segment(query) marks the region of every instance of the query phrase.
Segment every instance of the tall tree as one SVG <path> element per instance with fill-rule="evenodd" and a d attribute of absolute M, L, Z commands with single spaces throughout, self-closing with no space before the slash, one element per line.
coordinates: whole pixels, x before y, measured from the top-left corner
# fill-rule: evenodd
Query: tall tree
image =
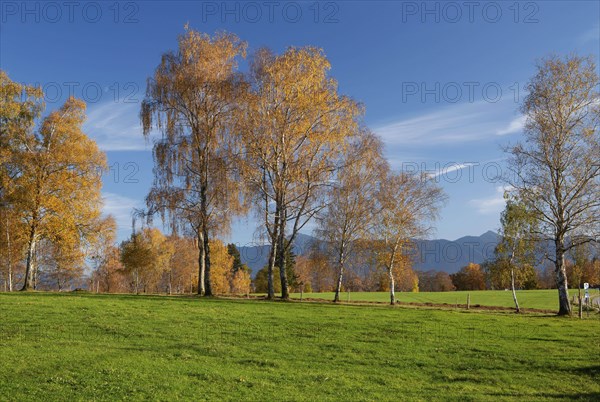
<path fill-rule="evenodd" d="M 389 172 L 387 176 L 381 178 L 382 184 L 379 188 L 376 195 L 378 204 L 376 218 L 372 236 L 378 251 L 378 261 L 385 267 L 389 279 L 390 303 L 395 305 L 395 270 L 409 250 L 415 238 L 421 238 L 428 235 L 434 227 L 430 226 L 438 216 L 438 212 L 446 197 L 441 188 L 437 186 L 430 177 L 423 175 Z"/>
<path fill-rule="evenodd" d="M 337 268 L 337 282 L 335 291 L 334 302 L 339 301 L 345 271 L 346 261 L 359 241 L 367 237 L 376 214 L 376 194 L 381 178 L 386 176 L 388 167 L 383 155 L 383 145 L 380 139 L 364 129 L 348 149 L 343 166 L 339 169 L 335 182 L 330 188 L 327 195 L 327 205 L 318 218 L 319 227 L 318 233 L 329 249 L 334 259 L 334 264 Z"/>
<path fill-rule="evenodd" d="M 537 67 L 537 73 L 527 84 L 528 94 L 520 108 L 526 119 L 524 130 L 526 140 L 506 150 L 512 155 L 509 164 L 511 172 L 504 180 L 517 190 L 519 199 L 536 212 L 541 240 L 551 240 L 554 244 L 553 257 L 547 256 L 554 263 L 559 299 L 559 315 L 571 315 L 564 255 L 573 248 L 596 239 L 600 236 L 600 166 L 598 162 L 600 153 L 600 134 L 598 127 L 600 116 L 600 103 L 597 89 L 600 81 L 592 57 L 569 56 L 565 58 L 550 57 L 543 60 Z"/>
<path fill-rule="evenodd" d="M 533 264 L 535 260 L 535 247 L 536 243 L 535 238 L 537 231 L 537 221 L 534 211 L 529 210 L 525 204 L 520 202 L 512 195 L 508 192 L 505 192 L 506 205 L 504 210 L 501 215 L 501 231 L 500 229 L 501 240 L 497 246 L 495 252 L 497 259 L 505 261 L 510 274 L 510 284 L 515 305 L 516 312 L 519 313 L 520 309 L 517 297 L 515 282 L 523 278 L 522 274 L 526 272 L 524 268 Z"/>
<path fill-rule="evenodd" d="M 194 289 L 198 284 L 198 266 L 196 246 L 196 242 L 194 238 L 180 237 L 171 235 L 168 239 L 175 251 L 172 255 L 169 262 L 169 270 L 167 273 L 168 279 L 167 288 L 172 290 L 173 286 L 178 294 L 187 292 L 193 293 Z"/>
<path fill-rule="evenodd" d="M 245 85 L 241 75 L 236 72 L 238 58 L 245 56 L 246 44 L 233 34 L 219 33 L 213 37 L 190 30 L 186 27 L 186 33 L 178 38 L 178 51 L 165 53 L 152 78 L 148 80 L 146 99 L 142 102 L 141 115 L 144 135 L 149 136 L 152 129 L 158 128 L 163 136 L 154 144 L 155 177 L 154 184 L 147 198 L 150 214 L 159 213 L 170 221 L 174 230 L 183 228 L 192 230 L 198 239 L 199 255 L 198 293 L 212 296 L 211 281 L 210 239 L 215 233 L 227 231 L 232 217 L 243 209 L 240 200 L 240 181 L 234 178 L 232 160 L 236 154 L 235 149 L 240 96 L 244 93 Z"/>
<path fill-rule="evenodd" d="M 15 269 L 20 260 L 19 255 L 23 246 L 24 234 L 23 227 L 13 205 L 15 200 L 11 199 L 15 183 L 14 179 L 19 173 L 19 159 L 25 142 L 34 135 L 35 121 L 40 115 L 44 107 L 42 89 L 35 87 L 13 82 L 4 71 L 0 70 L 0 220 L 0 240 L 0 254 L 4 262 L 2 268 L 4 273 L 7 290 L 12 291 L 15 278 Z"/>
<path fill-rule="evenodd" d="M 116 247 L 115 246 L 117 225 L 114 216 L 111 215 L 101 220 L 96 230 L 97 235 L 90 247 L 89 255 L 93 263 L 94 271 L 93 277 L 96 279 L 96 289 L 99 289 L 99 281 L 102 280 L 103 284 L 103 291 L 110 292 L 112 282 L 111 278 L 116 264 L 114 264 Z"/>
<path fill-rule="evenodd" d="M 354 134 L 360 108 L 354 101 L 338 94 L 336 81 L 327 74 L 331 65 L 321 50 L 313 47 L 300 48 L 290 48 L 280 56 L 263 49 L 257 52 L 251 64 L 252 96 L 248 97 L 246 116 L 247 127 L 244 133 L 246 179 L 256 198 L 255 203 L 271 246 L 268 267 L 268 298 L 274 298 L 273 276 L 274 266 L 285 266 L 286 250 L 293 245 L 296 235 L 315 215 L 324 205 L 319 201 L 324 190 L 340 162 L 341 151 L 345 147 L 347 139 Z M 285 269 L 280 269 L 282 299 L 289 299 L 288 283 Z"/>
<path fill-rule="evenodd" d="M 104 153 L 99 150 L 95 142 L 85 135 L 81 129 L 85 116 L 85 103 L 70 97 L 61 108 L 51 113 L 44 119 L 36 132 L 27 133 L 21 137 L 12 149 L 13 157 L 8 170 L 15 173 L 12 182 L 12 189 L 7 198 L 13 207 L 13 211 L 26 230 L 26 266 L 24 282 L 22 290 L 30 290 L 33 286 L 33 276 L 36 269 L 36 247 L 42 240 L 51 242 L 55 250 L 63 255 L 82 249 L 87 241 L 95 235 L 94 230 L 100 217 L 101 197 L 101 171 L 106 168 L 106 159 Z"/>
<path fill-rule="evenodd" d="M 213 265 L 214 263 L 213 282 L 213 290 L 214 294 L 229 294 L 231 291 L 231 284 L 234 272 L 234 258 L 228 251 L 228 247 L 223 244 L 220 240 L 217 239 L 212 241 L 211 246 L 214 252 L 214 258 Z"/>
<path fill-rule="evenodd" d="M 129 239 L 123 242 L 121 246 L 121 261 L 126 272 L 132 277 L 134 290 L 137 295 L 141 288 L 145 293 L 156 288 L 163 272 L 167 270 L 170 259 L 174 251 L 172 245 L 168 242 L 166 237 L 158 229 L 146 227 L 136 233 L 134 232 Z"/>

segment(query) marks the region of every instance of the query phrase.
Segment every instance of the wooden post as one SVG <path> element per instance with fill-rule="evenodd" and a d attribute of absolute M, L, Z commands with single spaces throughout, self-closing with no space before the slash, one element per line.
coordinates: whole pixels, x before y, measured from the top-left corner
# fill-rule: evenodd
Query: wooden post
<path fill-rule="evenodd" d="M 467 298 L 467 310 L 470 310 L 470 293 L 468 293 Z"/>
<path fill-rule="evenodd" d="M 348 290 L 347 293 L 347 302 L 351 301 L 350 300 L 350 290 Z"/>

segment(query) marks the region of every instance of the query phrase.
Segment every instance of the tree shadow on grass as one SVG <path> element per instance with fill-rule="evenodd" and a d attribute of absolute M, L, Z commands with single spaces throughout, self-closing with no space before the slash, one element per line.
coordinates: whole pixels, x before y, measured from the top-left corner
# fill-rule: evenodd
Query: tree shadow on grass
<path fill-rule="evenodd" d="M 565 369 L 570 373 L 575 374 L 579 376 L 583 376 L 584 375 L 589 376 L 600 381 L 600 364 L 596 364 L 598 365 L 594 365 L 585 367 L 581 367 L 573 369 Z M 600 398 L 596 399 L 600 401 Z"/>

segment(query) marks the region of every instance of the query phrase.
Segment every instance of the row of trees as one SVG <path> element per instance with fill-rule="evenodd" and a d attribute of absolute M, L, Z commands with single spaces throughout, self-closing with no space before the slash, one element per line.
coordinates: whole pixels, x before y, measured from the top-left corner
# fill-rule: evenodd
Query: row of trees
<path fill-rule="evenodd" d="M 92 289 L 98 292 L 162 293 L 175 294 L 197 292 L 198 277 L 197 258 L 195 239 L 175 236 L 166 236 L 156 228 L 144 228 L 140 231 L 132 234 L 130 238 L 117 247 L 112 242 L 106 242 L 106 248 L 98 247 L 98 254 L 94 256 L 94 268 L 90 280 Z M 213 251 L 213 285 L 215 294 L 248 294 L 251 290 L 250 269 L 241 262 L 238 249 L 232 244 L 225 246 L 220 240 L 215 240 L 210 244 Z"/>
<path fill-rule="evenodd" d="M 211 37 L 186 28 L 176 52 L 166 52 L 149 83 L 140 114 L 145 136 L 157 129 L 161 135 L 154 143 L 155 180 L 146 200 L 148 221 L 159 215 L 169 225 L 172 238 L 192 237 L 199 252 L 197 292 L 207 296 L 224 291 L 217 274 L 223 256 L 216 238 L 228 232 L 232 218 L 253 209 L 262 224 L 262 233 L 271 246 L 267 274 L 267 294 L 273 299 L 275 291 L 274 272 L 278 272 L 282 298 L 288 299 L 290 274 L 284 267 L 297 233 L 313 219 L 318 219 L 320 235 L 334 255 L 338 296 L 347 260 L 355 243 L 370 242 L 377 251 L 376 260 L 387 272 L 392 303 L 397 276 L 393 272 L 401 266 L 410 238 L 428 231 L 444 196 L 428 177 L 392 172 L 384 158 L 382 142 L 362 124 L 362 107 L 351 99 L 338 93 L 336 81 L 329 76 L 330 64 L 320 48 L 290 48 L 279 56 L 263 48 L 252 54 L 249 71 L 243 75 L 237 68 L 238 59 L 245 57 L 247 45 L 233 34 L 221 33 Z M 113 289 L 120 274 L 130 277 L 135 292 L 157 286 L 168 266 L 174 242 L 164 240 L 158 232 L 142 231 L 118 248 L 114 245 L 114 220 L 101 218 L 101 174 L 106 168 L 106 157 L 80 129 L 85 117 L 85 104 L 72 98 L 36 125 L 44 107 L 40 89 L 14 83 L 2 71 L 2 117 L 0 194 L 6 247 L 2 247 L 10 291 L 13 285 L 13 266 L 24 263 L 23 291 L 37 286 L 36 279 L 42 265 L 47 272 L 59 273 L 59 286 L 81 275 L 87 259 L 93 261 L 96 288 Z"/>
<path fill-rule="evenodd" d="M 381 140 L 361 124 L 362 107 L 351 99 L 338 93 L 337 82 L 329 76 L 330 65 L 322 50 L 312 47 L 290 48 L 278 56 L 267 49 L 259 49 L 250 57 L 249 70 L 245 75 L 237 70 L 238 61 L 246 56 L 247 44 L 232 34 L 220 33 L 212 37 L 186 28 L 186 33 L 180 37 L 178 50 L 164 54 L 152 78 L 148 80 L 147 95 L 142 105 L 141 116 L 145 136 L 158 129 L 162 136 L 154 143 L 155 177 L 154 184 L 147 198 L 148 216 L 159 214 L 174 230 L 195 235 L 199 248 L 199 294 L 214 294 L 211 239 L 228 231 L 232 217 L 253 210 L 261 223 L 262 233 L 270 245 L 270 254 L 266 270 L 267 294 L 272 300 L 276 290 L 274 274 L 278 272 L 281 298 L 289 298 L 290 279 L 285 260 L 299 231 L 314 219 L 318 219 L 320 236 L 332 250 L 337 271 L 336 302 L 339 297 L 347 257 L 355 243 L 368 240 L 378 247 L 377 259 L 388 273 L 391 302 L 394 303 L 394 271 L 402 258 L 411 238 L 426 235 L 445 196 L 428 177 L 392 172 L 385 160 Z"/>
<path fill-rule="evenodd" d="M 368 260 L 386 271 L 392 304 L 398 276 L 413 238 L 427 236 L 446 197 L 428 176 L 393 172 L 383 156 L 381 140 L 363 125 L 363 106 L 338 93 L 337 82 L 329 75 L 330 65 L 322 50 L 313 47 L 291 48 L 279 55 L 262 48 L 251 54 L 248 71 L 239 72 L 238 61 L 246 57 L 247 44 L 231 33 L 219 33 L 212 37 L 186 28 L 175 51 L 165 53 L 148 84 L 140 115 L 145 137 L 157 130 L 160 134 L 154 143 L 155 180 L 146 200 L 148 220 L 158 216 L 170 226 L 172 236 L 194 237 L 199 252 L 198 293 L 213 295 L 214 240 L 228 232 L 232 218 L 253 211 L 261 223 L 261 233 L 271 246 L 266 278 L 268 298 L 275 297 L 274 273 L 278 272 L 282 298 L 289 298 L 289 279 L 285 260 L 299 231 L 314 219 L 318 224 L 318 232 L 336 273 L 336 301 L 343 283 L 349 256 L 359 255 L 366 245 Z M 499 261 L 509 268 L 511 285 L 514 289 L 532 251 L 531 244 L 553 244 L 544 254 L 553 263 L 559 296 L 559 314 L 570 314 L 567 255 L 600 237 L 600 103 L 597 90 L 600 81 L 592 58 L 570 56 L 565 58 L 551 57 L 539 63 L 536 74 L 527 85 L 527 96 L 520 110 L 526 118 L 524 141 L 507 148 L 509 173 L 502 177 L 508 188 L 507 208 L 502 217 L 502 242 L 497 251 Z M 40 89 L 12 82 L 4 72 L 0 72 L 0 201 L 3 244 L 1 250 L 10 289 L 13 285 L 13 267 L 24 264 L 23 290 L 32 288 L 41 263 L 60 278 L 79 268 L 111 224 L 100 215 L 101 171 L 106 168 L 105 156 L 81 130 L 86 105 L 72 98 L 40 121 L 44 106 Z"/>

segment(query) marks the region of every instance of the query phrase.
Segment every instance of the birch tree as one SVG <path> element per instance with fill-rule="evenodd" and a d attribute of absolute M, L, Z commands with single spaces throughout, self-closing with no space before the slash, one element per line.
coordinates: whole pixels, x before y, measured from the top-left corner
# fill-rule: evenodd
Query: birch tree
<path fill-rule="evenodd" d="M 536 224 L 536 219 L 532 212 L 528 210 L 524 204 L 513 198 L 508 192 L 505 194 L 506 206 L 501 216 L 501 227 L 500 234 L 502 237 L 500 242 L 496 248 L 495 252 L 499 259 L 505 261 L 509 271 L 510 277 L 510 284 L 516 312 L 519 313 L 520 309 L 516 293 L 515 281 L 523 279 L 522 273 L 527 264 L 532 264 L 535 259 L 534 253 L 536 244 L 535 237 L 537 231 Z"/>
<path fill-rule="evenodd" d="M 398 265 L 409 250 L 415 238 L 422 238 L 428 235 L 433 229 L 432 224 L 438 217 L 439 210 L 446 198 L 441 188 L 437 186 L 430 177 L 423 175 L 390 172 L 387 176 L 382 178 L 382 183 L 377 192 L 377 219 L 374 226 L 372 235 L 377 252 L 377 258 L 386 270 L 389 279 L 390 303 L 395 305 L 395 271 Z"/>
<path fill-rule="evenodd" d="M 19 173 L 19 157 L 23 148 L 24 141 L 34 135 L 35 121 L 40 116 L 44 106 L 42 89 L 31 86 L 25 85 L 12 81 L 4 71 L 0 70 L 0 228 L 0 251 L 3 261 L 4 280 L 8 291 L 12 291 L 15 278 L 15 269 L 21 260 L 20 252 L 23 248 L 25 234 L 22 225 L 15 212 L 13 194 L 15 184 L 14 179 Z"/>
<path fill-rule="evenodd" d="M 571 315 L 565 261 L 565 255 L 573 248 L 598 239 L 600 232 L 600 137 L 598 126 L 600 115 L 600 100 L 598 93 L 599 78 L 592 58 L 569 56 L 564 58 L 550 57 L 541 61 L 534 76 L 527 85 L 528 93 L 520 109 L 526 118 L 523 141 L 507 149 L 511 157 L 509 164 L 510 172 L 505 178 L 506 182 L 517 190 L 519 199 L 534 211 L 539 227 L 540 240 L 554 243 L 553 253 L 547 257 L 553 262 L 559 298 L 559 315 Z"/>
<path fill-rule="evenodd" d="M 15 213 L 26 234 L 26 264 L 23 290 L 33 289 L 33 276 L 36 269 L 36 248 L 40 241 L 49 241 L 59 253 L 72 256 L 76 251 L 84 248 L 87 240 L 95 235 L 94 230 L 100 218 L 102 202 L 100 191 L 102 185 L 100 172 L 107 168 L 105 154 L 99 150 L 95 142 L 85 135 L 81 129 L 85 116 L 85 103 L 70 97 L 61 108 L 49 114 L 41 123 L 36 132 L 22 136 L 12 149 L 15 154 L 9 169 L 17 173 L 12 180 L 12 188 L 9 198 Z"/>
<path fill-rule="evenodd" d="M 133 283 L 133 289 L 137 295 L 141 290 L 145 293 L 155 289 L 163 273 L 167 271 L 174 249 L 165 236 L 158 229 L 146 227 L 136 233 L 132 233 L 130 238 L 122 243 L 121 248 L 121 261 L 126 271 L 132 279 Z"/>
<path fill-rule="evenodd" d="M 246 127 L 244 131 L 245 163 L 244 170 L 246 179 L 254 195 L 256 207 L 271 246 L 268 265 L 268 298 L 274 298 L 273 274 L 275 265 L 279 267 L 282 299 L 289 299 L 288 284 L 285 267 L 285 254 L 294 243 L 297 234 L 323 207 L 322 194 L 340 163 L 342 151 L 347 144 L 347 140 L 354 135 L 360 108 L 354 101 L 338 94 L 337 82 L 328 75 L 331 65 L 321 50 L 313 47 L 291 48 L 281 55 L 275 55 L 265 49 L 258 51 L 251 62 L 252 93 L 248 99 L 246 111 Z"/>
<path fill-rule="evenodd" d="M 349 148 L 342 167 L 338 171 L 335 182 L 330 188 L 327 195 L 327 205 L 318 218 L 319 227 L 318 232 L 319 236 L 325 243 L 334 257 L 334 264 L 337 269 L 337 278 L 335 291 L 334 302 L 339 302 L 347 258 L 352 254 L 360 240 L 367 238 L 376 213 L 376 193 L 381 182 L 381 178 L 387 175 L 388 166 L 383 156 L 383 145 L 380 138 L 364 129 Z"/>
<path fill-rule="evenodd" d="M 147 138 L 153 129 L 161 131 L 161 138 L 155 142 L 153 152 L 155 164 L 155 180 L 147 199 L 150 215 L 157 213 L 170 222 L 174 230 L 190 230 L 197 236 L 199 251 L 198 294 L 212 295 L 210 270 L 211 266 L 210 245 L 211 237 L 220 232 L 226 232 L 230 226 L 231 218 L 243 210 L 240 200 L 240 181 L 234 175 L 235 149 L 240 96 L 244 93 L 244 80 L 236 71 L 238 58 L 245 56 L 246 44 L 233 34 L 219 33 L 212 37 L 190 29 L 186 27 L 186 33 L 178 38 L 178 51 L 165 53 L 152 78 L 148 80 L 146 99 L 142 102 L 141 115 L 144 134 Z"/>

